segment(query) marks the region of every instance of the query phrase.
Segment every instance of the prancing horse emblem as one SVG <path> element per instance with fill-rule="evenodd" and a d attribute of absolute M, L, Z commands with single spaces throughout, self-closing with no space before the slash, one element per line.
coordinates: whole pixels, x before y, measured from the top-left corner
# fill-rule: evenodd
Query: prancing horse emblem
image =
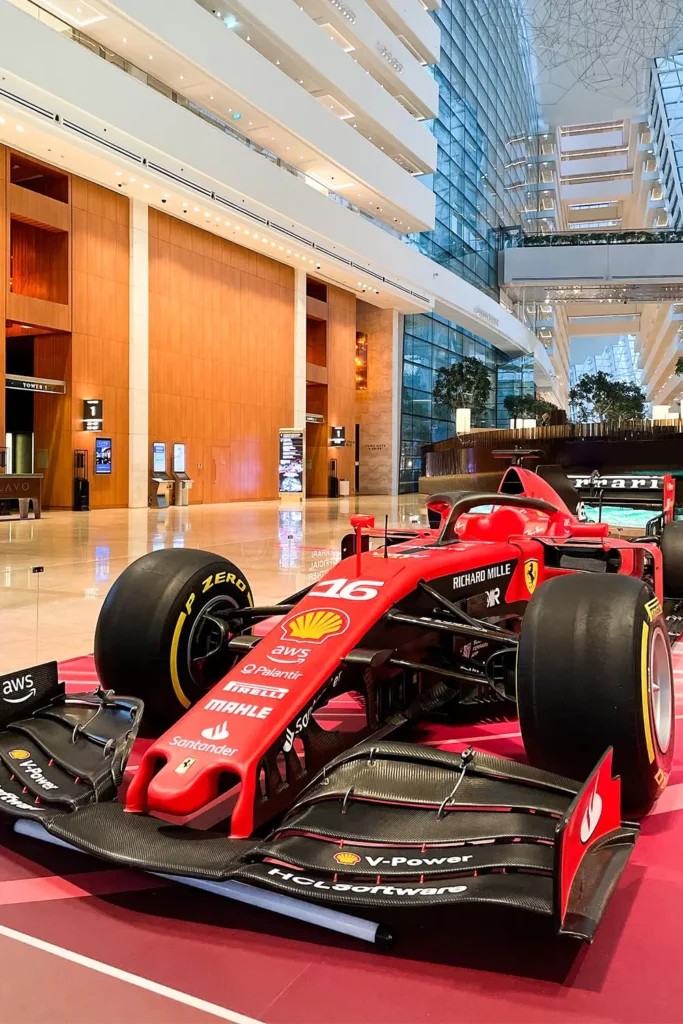
<path fill-rule="evenodd" d="M 529 594 L 533 594 L 536 588 L 538 577 L 538 559 L 532 559 L 525 562 L 524 571 L 524 575 L 525 581 Z"/>

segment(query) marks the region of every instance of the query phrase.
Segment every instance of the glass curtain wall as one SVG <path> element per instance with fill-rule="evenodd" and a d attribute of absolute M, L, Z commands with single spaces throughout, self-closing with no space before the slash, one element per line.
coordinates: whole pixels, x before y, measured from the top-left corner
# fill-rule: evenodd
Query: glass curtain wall
<path fill-rule="evenodd" d="M 528 42 L 516 0 L 443 0 L 442 8 L 431 13 L 441 30 L 440 62 L 432 71 L 439 85 L 439 116 L 430 124 L 438 142 L 437 170 L 428 180 L 436 195 L 436 225 L 433 231 L 415 235 L 410 241 L 424 254 L 497 299 L 497 269 L 498 229 L 503 225 L 519 224 L 532 194 L 538 166 L 537 110 L 533 93 Z M 502 402 L 507 393 L 533 393 L 533 368 L 531 360 L 511 360 L 489 343 L 435 315 L 424 314 L 405 317 L 400 491 L 415 491 L 422 469 L 421 446 L 444 439 L 454 433 L 450 411 L 435 406 L 431 397 L 436 371 L 468 354 L 479 358 L 489 369 L 493 385 L 490 406 L 472 422 L 479 426 L 508 425 Z"/>

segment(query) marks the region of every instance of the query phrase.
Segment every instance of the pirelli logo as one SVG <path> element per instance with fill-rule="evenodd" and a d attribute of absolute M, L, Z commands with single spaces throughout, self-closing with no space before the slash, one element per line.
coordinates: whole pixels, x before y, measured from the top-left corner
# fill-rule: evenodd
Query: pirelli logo
<path fill-rule="evenodd" d="M 257 697 L 280 700 L 284 698 L 290 691 L 286 688 L 256 685 L 234 681 L 230 681 L 224 687 L 225 691 L 237 693 Z"/>
<path fill-rule="evenodd" d="M 645 608 L 649 621 L 651 622 L 660 615 L 662 614 L 663 610 L 661 605 L 657 597 L 654 597 L 645 603 Z"/>

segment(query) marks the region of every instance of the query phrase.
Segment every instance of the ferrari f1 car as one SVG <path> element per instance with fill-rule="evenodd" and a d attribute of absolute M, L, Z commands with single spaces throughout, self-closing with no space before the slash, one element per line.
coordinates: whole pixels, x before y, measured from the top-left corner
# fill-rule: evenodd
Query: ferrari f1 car
<path fill-rule="evenodd" d="M 247 578 L 231 561 L 203 551 L 172 549 L 146 554 L 122 572 L 105 601 L 96 631 L 95 656 L 101 687 L 88 695 L 64 695 L 50 666 L 1 686 L 0 808 L 15 819 L 15 829 L 116 861 L 269 906 L 346 930 L 350 912 L 456 903 L 507 904 L 547 916 L 559 932 L 590 939 L 634 845 L 639 827 L 621 816 L 646 813 L 666 785 L 672 763 L 675 719 L 670 642 L 663 608 L 666 600 L 683 598 L 683 525 L 667 516 L 660 535 L 632 542 L 607 536 L 608 525 L 579 522 L 571 486 L 555 469 L 544 474 L 512 465 L 496 494 L 451 492 L 429 498 L 430 528 L 377 531 L 370 516 L 355 516 L 338 564 L 317 582 L 278 605 L 255 607 Z M 528 765 L 467 749 L 457 754 L 408 742 L 417 721 L 436 714 L 444 721 L 509 713 L 516 703 Z M 353 731 L 323 713 L 343 694 L 356 694 L 360 710 Z M 124 770 L 137 732 L 149 738 L 136 771 Z"/>

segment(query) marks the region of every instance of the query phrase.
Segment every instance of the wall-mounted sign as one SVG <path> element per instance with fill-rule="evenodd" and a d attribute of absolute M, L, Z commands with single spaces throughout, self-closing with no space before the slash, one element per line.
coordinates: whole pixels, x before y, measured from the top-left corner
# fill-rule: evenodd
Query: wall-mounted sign
<path fill-rule="evenodd" d="M 346 442 L 345 437 L 345 426 L 331 426 L 331 437 L 329 443 L 331 447 L 344 447 Z"/>
<path fill-rule="evenodd" d="M 5 384 L 7 389 L 43 393 L 64 395 L 66 392 L 66 383 L 62 381 L 15 374 L 5 374 Z"/>
<path fill-rule="evenodd" d="M 100 437 L 95 438 L 95 475 L 109 475 L 112 471 L 112 438 Z"/>
<path fill-rule="evenodd" d="M 186 472 L 185 459 L 185 444 L 179 443 L 174 443 L 173 448 L 173 472 L 178 474 Z"/>
<path fill-rule="evenodd" d="M 152 446 L 153 464 L 153 474 L 165 474 L 166 470 L 166 444 L 162 442 L 154 442 Z"/>
<path fill-rule="evenodd" d="M 103 426 L 103 403 L 101 399 L 83 400 L 83 414 L 84 430 L 96 432 L 102 430 Z"/>
<path fill-rule="evenodd" d="M 304 490 L 304 431 L 289 429 L 279 429 L 279 463 L 278 467 L 279 489 L 280 494 L 295 494 L 302 495 Z"/>

